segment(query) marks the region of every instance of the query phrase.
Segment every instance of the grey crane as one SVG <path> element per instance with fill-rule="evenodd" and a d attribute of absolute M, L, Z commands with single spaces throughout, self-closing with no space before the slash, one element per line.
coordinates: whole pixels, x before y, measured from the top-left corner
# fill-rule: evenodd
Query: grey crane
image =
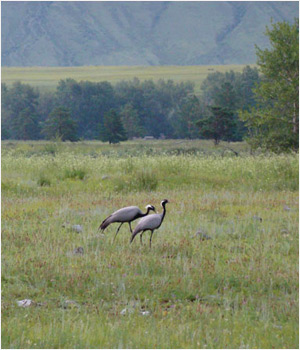
<path fill-rule="evenodd" d="M 164 219 L 166 212 L 166 203 L 168 203 L 168 199 L 164 199 L 161 203 L 161 205 L 163 208 L 163 212 L 159 214 L 152 214 L 145 217 L 140 220 L 134 230 L 130 241 L 131 244 L 133 240 L 137 234 L 141 232 L 140 238 L 141 244 L 142 242 L 142 236 L 144 232 L 148 230 L 151 231 L 150 242 L 150 248 L 152 247 L 151 246 L 153 231 L 159 228 L 161 225 Z"/>
<path fill-rule="evenodd" d="M 136 206 L 131 206 L 122 208 L 116 211 L 106 218 L 101 224 L 98 229 L 100 229 L 103 231 L 111 224 L 116 222 L 121 223 L 117 230 L 115 235 L 114 240 L 115 241 L 117 235 L 123 223 L 127 222 L 129 225 L 129 227 L 132 234 L 131 222 L 139 218 L 144 217 L 149 214 L 151 210 L 155 212 L 155 207 L 151 205 L 147 205 L 146 208 L 147 209 L 146 213 L 142 213 L 142 211 Z"/>

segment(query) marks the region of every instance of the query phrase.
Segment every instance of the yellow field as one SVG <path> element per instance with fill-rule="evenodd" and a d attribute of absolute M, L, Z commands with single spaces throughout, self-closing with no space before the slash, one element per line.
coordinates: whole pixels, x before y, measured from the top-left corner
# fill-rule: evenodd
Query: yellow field
<path fill-rule="evenodd" d="M 176 82 L 187 81 L 191 81 L 195 83 L 195 92 L 200 94 L 200 86 L 209 73 L 218 72 L 224 72 L 232 70 L 235 72 L 241 72 L 245 65 L 214 65 L 209 66 L 93 66 L 71 67 L 2 67 L 2 82 L 10 85 L 14 82 L 18 81 L 38 87 L 42 90 L 51 90 L 55 89 L 57 84 L 61 79 L 72 78 L 78 81 L 85 80 L 93 82 L 107 81 L 113 84 L 123 80 L 130 80 L 136 77 L 143 81 L 149 79 L 156 81 L 160 79 L 170 79 Z"/>

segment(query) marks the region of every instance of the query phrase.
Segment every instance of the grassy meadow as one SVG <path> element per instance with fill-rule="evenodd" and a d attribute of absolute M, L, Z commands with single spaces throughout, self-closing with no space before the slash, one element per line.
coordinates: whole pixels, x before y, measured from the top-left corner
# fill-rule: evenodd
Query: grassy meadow
<path fill-rule="evenodd" d="M 215 147 L 211 141 L 185 141 L 181 140 L 143 141 L 137 140 L 111 146 L 100 142 L 2 142 L 2 348 L 298 348 L 298 246 L 298 154 L 278 155 L 250 154 L 246 143 L 222 144 Z M 166 217 L 160 229 L 154 232 L 151 251 L 149 247 L 149 233 L 144 234 L 142 247 L 138 236 L 131 245 L 128 225 L 123 225 L 113 245 L 113 238 L 118 224 L 112 224 L 102 235 L 97 229 L 102 220 L 115 210 L 128 205 L 138 205 L 141 209 L 152 203 L 160 213 L 160 201 L 165 198 L 169 200 Z M 34 303 L 26 308 L 18 306 L 17 301 L 30 298 Z M 75 231 L 73 225 L 81 225 L 82 232 Z M 206 235 L 209 239 L 202 239 L 201 235 Z"/>
<path fill-rule="evenodd" d="M 195 90 L 196 94 L 200 94 L 200 86 L 209 73 L 217 72 L 218 71 L 223 73 L 227 71 L 242 72 L 245 65 L 214 65 L 210 66 L 91 66 L 69 67 L 1 67 L 2 81 L 10 86 L 13 83 L 17 81 L 37 87 L 42 91 L 51 91 L 55 90 L 58 83 L 61 79 L 73 78 L 77 81 L 87 80 L 93 82 L 107 81 L 113 84 L 125 80 L 132 80 L 135 76 L 142 81 L 150 79 L 154 81 L 161 79 L 170 79 L 177 83 L 189 81 L 195 83 Z"/>

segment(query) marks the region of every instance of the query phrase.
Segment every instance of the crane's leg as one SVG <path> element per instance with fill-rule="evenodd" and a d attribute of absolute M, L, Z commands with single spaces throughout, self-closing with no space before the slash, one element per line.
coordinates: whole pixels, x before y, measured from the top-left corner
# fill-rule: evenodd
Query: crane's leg
<path fill-rule="evenodd" d="M 118 233 L 120 229 L 123 224 L 123 221 L 118 228 L 115 235 L 113 242 L 113 244 L 115 240 Z"/>
<path fill-rule="evenodd" d="M 142 236 L 145 231 L 142 231 L 140 235 L 140 241 L 141 245 L 143 245 L 142 238 Z"/>
<path fill-rule="evenodd" d="M 151 244 L 152 240 L 153 230 L 151 230 L 150 243 L 150 250 L 151 248 Z"/>
<path fill-rule="evenodd" d="M 131 226 L 131 222 L 128 222 L 130 229 L 132 235 L 133 232 Z"/>

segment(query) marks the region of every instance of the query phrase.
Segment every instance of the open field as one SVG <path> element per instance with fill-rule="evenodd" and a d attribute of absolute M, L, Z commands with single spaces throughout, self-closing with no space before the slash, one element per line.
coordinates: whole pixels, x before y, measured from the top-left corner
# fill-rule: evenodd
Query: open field
<path fill-rule="evenodd" d="M 166 141 L 131 141 L 111 146 L 98 142 L 61 143 L 43 142 L 2 142 L 2 348 L 298 348 L 298 246 L 298 155 L 250 155 L 245 143 L 225 144 L 216 147 L 209 141 Z M 118 224 L 111 225 L 102 236 L 97 229 L 102 220 L 113 211 L 126 205 L 138 205 L 141 209 L 151 202 L 161 212 L 160 203 L 165 197 L 169 200 L 165 220 L 159 230 L 154 233 L 151 251 L 149 247 L 149 233 L 144 234 L 144 245 L 140 246 L 139 238 L 129 245 L 130 233 L 127 225 L 123 225 L 114 245 L 112 241 Z M 25 298 L 33 300 L 34 304 L 26 308 L 19 307 L 16 302 Z M 196 231 L 204 233 L 212 239 L 202 241 Z M 81 225 L 83 231 L 77 234 L 71 225 Z M 77 247 L 83 247 L 83 254 L 74 254 Z M 228 146 L 239 153 L 239 157 L 229 150 Z"/>
<path fill-rule="evenodd" d="M 95 66 L 73 67 L 2 67 L 2 82 L 9 85 L 17 81 L 31 85 L 45 91 L 54 90 L 61 79 L 73 78 L 77 81 L 85 80 L 93 82 L 107 81 L 113 84 L 125 80 L 131 80 L 136 77 L 143 81 L 149 79 L 156 81 L 160 79 L 173 80 L 177 83 L 184 81 L 191 81 L 195 83 L 195 92 L 199 95 L 201 84 L 208 74 L 218 71 L 223 73 L 232 70 L 236 72 L 241 72 L 245 65 L 217 65 L 215 66 Z"/>

